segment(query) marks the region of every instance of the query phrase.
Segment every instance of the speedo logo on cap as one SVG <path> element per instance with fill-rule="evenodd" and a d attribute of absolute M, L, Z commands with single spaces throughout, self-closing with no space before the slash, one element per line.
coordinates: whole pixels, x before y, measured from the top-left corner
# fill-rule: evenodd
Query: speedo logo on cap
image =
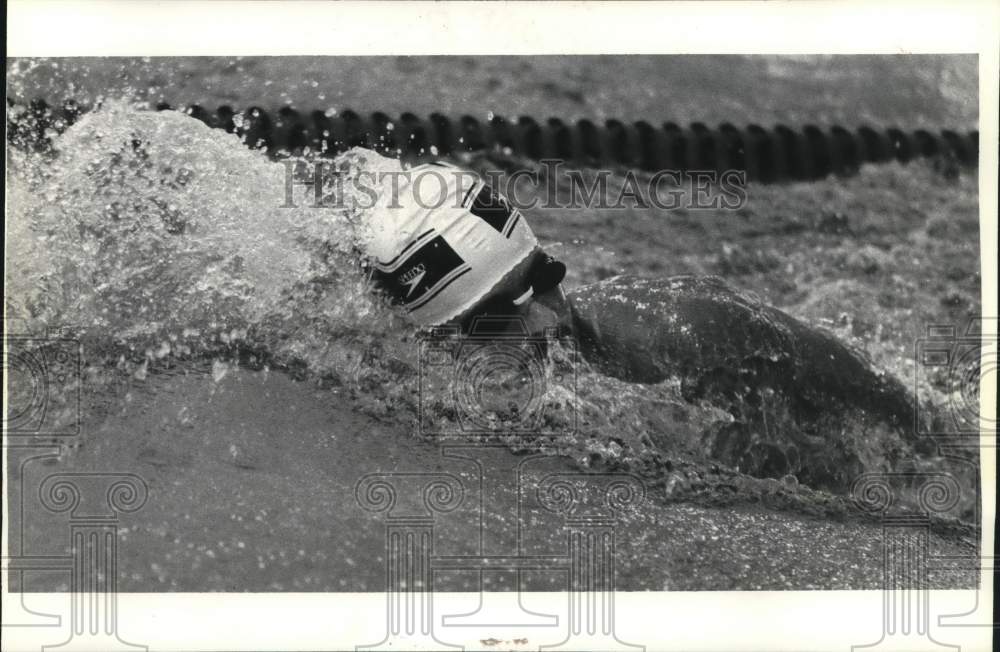
<path fill-rule="evenodd" d="M 418 263 L 417 265 L 411 268 L 406 272 L 398 277 L 401 284 L 409 289 L 406 294 L 407 298 L 412 294 L 417 285 L 423 278 L 426 274 L 426 268 L 423 263 Z"/>
<path fill-rule="evenodd" d="M 408 310 L 415 310 L 435 297 L 457 279 L 470 271 L 470 267 L 445 239 L 430 229 L 410 244 L 394 259 L 386 263 L 377 260 L 374 266 L 374 280 L 388 292 L 394 303 L 401 304 Z"/>

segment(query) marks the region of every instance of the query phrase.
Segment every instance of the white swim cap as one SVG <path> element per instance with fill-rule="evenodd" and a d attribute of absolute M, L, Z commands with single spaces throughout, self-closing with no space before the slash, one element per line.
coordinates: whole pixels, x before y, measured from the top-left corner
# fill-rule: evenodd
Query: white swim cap
<path fill-rule="evenodd" d="M 423 326 L 440 325 L 460 315 L 479 301 L 536 248 L 537 240 L 519 211 L 474 173 L 445 163 L 433 163 L 415 167 L 396 177 L 380 179 L 381 195 L 371 211 L 371 237 L 366 246 L 375 281 L 402 307 L 413 322 Z"/>

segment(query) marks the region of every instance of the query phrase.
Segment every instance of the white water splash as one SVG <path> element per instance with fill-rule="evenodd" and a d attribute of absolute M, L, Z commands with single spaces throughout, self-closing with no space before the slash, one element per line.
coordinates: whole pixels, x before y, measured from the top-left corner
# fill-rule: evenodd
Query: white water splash
<path fill-rule="evenodd" d="M 53 142 L 57 155 L 14 154 L 9 174 L 7 302 L 8 317 L 21 321 L 32 332 L 69 329 L 82 336 L 149 353 L 149 357 L 202 351 L 245 342 L 337 372 L 358 363 L 366 347 L 390 330 L 404 329 L 388 307 L 373 295 L 355 253 L 364 236 L 365 220 L 347 203 L 314 207 L 310 200 L 311 187 L 295 184 L 294 208 L 286 207 L 286 166 L 268 160 L 262 152 L 247 149 L 236 136 L 211 128 L 180 112 L 143 112 L 123 103 L 110 103 L 87 115 Z M 337 162 L 358 167 L 367 164 L 363 152 L 351 152 Z"/>

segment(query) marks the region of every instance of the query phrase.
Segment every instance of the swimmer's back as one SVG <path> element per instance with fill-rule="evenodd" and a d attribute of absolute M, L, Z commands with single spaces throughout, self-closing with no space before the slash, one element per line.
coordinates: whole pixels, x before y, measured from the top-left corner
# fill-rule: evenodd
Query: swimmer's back
<path fill-rule="evenodd" d="M 629 381 L 651 383 L 678 376 L 694 397 L 764 386 L 784 393 L 803 405 L 822 411 L 831 407 L 831 401 L 867 410 L 911 433 L 914 412 L 908 391 L 890 375 L 876 372 L 866 360 L 833 337 L 728 286 L 720 278 L 685 276 L 651 279 L 625 275 L 579 288 L 568 293 L 576 336 L 584 356 L 602 372 Z"/>

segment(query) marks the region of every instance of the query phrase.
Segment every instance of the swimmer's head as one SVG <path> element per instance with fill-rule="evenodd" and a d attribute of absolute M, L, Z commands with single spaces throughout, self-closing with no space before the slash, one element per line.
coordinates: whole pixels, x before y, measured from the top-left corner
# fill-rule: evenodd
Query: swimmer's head
<path fill-rule="evenodd" d="M 395 163 L 398 171 L 382 177 L 380 198 L 369 212 L 370 234 L 365 246 L 374 281 L 415 325 L 429 327 L 467 322 L 471 317 L 483 314 L 524 318 L 533 333 L 538 324 L 551 322 L 562 297 L 558 288 L 566 268 L 542 252 L 533 233 L 518 210 L 474 173 L 446 164 L 421 165 L 403 172 L 397 163 L 378 157 L 382 166 Z"/>
<path fill-rule="evenodd" d="M 468 333 L 475 319 L 484 317 L 508 319 L 514 333 L 520 329 L 512 328 L 517 321 L 523 324 L 530 335 L 539 335 L 551 328 L 569 328 L 570 319 L 568 306 L 561 284 L 566 272 L 565 265 L 544 252 L 539 246 L 530 255 L 513 269 L 483 298 L 452 321 Z M 503 324 L 503 319 L 490 319 L 491 324 Z"/>

